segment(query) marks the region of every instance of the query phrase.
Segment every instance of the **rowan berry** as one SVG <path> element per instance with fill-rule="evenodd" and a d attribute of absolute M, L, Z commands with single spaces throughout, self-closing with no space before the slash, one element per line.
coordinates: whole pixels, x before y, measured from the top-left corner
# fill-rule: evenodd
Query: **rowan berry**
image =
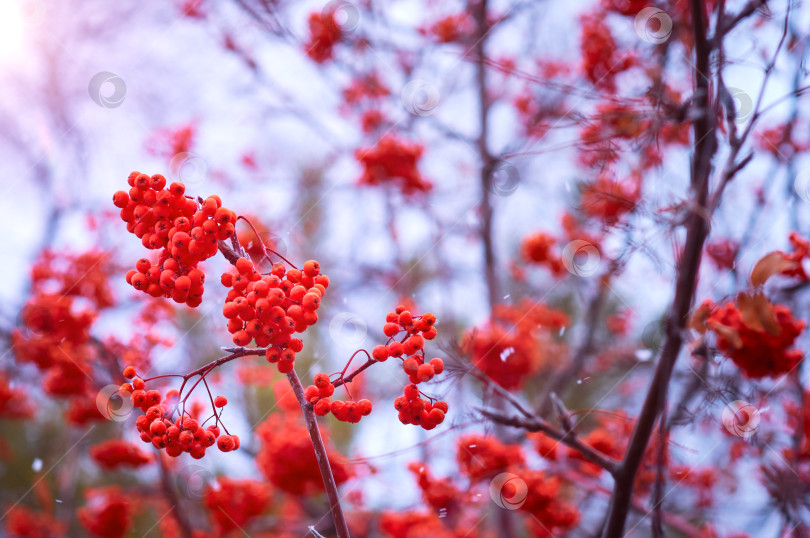
<path fill-rule="evenodd" d="M 387 347 L 383 345 L 378 345 L 373 348 L 372 352 L 372 356 L 375 360 L 379 362 L 383 362 L 387 360 L 389 356 L 389 351 Z"/>
<path fill-rule="evenodd" d="M 131 283 L 134 288 L 138 290 L 145 290 L 148 285 L 148 279 L 145 274 L 139 272 L 132 276 Z"/>
<path fill-rule="evenodd" d="M 324 416 L 330 412 L 331 408 L 331 401 L 327 398 L 322 398 L 316 402 L 313 408 L 314 413 L 319 416 Z"/>
<path fill-rule="evenodd" d="M 188 453 L 195 459 L 202 459 L 205 455 L 206 450 L 201 444 L 195 444 Z"/>
<path fill-rule="evenodd" d="M 346 420 L 352 423 L 360 422 L 359 421 L 362 415 L 360 413 L 355 402 L 350 401 L 345 403 L 344 410 L 346 416 Z"/>
<path fill-rule="evenodd" d="M 414 384 L 409 384 L 404 389 L 404 396 L 409 400 L 413 400 L 419 397 L 419 391 L 418 387 Z"/>
<path fill-rule="evenodd" d="M 400 329 L 399 325 L 395 323 L 386 323 L 383 328 L 383 332 L 386 336 L 390 337 L 394 337 L 398 333 Z"/>
<path fill-rule="evenodd" d="M 169 191 L 173 196 L 178 197 L 182 196 L 185 192 L 185 187 L 183 183 L 177 182 L 173 182 L 169 187 Z"/>
<path fill-rule="evenodd" d="M 418 367 L 416 375 L 420 382 L 424 382 L 429 381 L 434 377 L 434 370 L 432 365 L 428 364 L 423 364 Z"/>
<path fill-rule="evenodd" d="M 113 196 L 113 204 L 117 207 L 122 209 L 127 207 L 130 200 L 129 196 L 126 192 L 122 191 L 116 191 Z"/>
<path fill-rule="evenodd" d="M 361 399 L 357 404 L 357 409 L 361 415 L 366 416 L 370 414 L 372 410 L 372 405 L 370 401 L 366 399 Z"/>
<path fill-rule="evenodd" d="M 401 343 L 396 341 L 391 341 L 387 346 L 389 356 L 399 357 L 404 353 L 403 347 Z"/>
<path fill-rule="evenodd" d="M 136 420 L 136 427 L 140 430 L 144 430 L 148 428 L 151 421 L 150 420 L 144 413 L 143 415 L 139 415 Z"/>
<path fill-rule="evenodd" d="M 403 353 L 410 355 L 414 354 L 422 349 L 424 345 L 424 339 L 419 335 L 414 334 L 407 339 L 403 343 Z"/>
<path fill-rule="evenodd" d="M 241 257 L 236 260 L 235 265 L 236 270 L 241 274 L 245 275 L 251 272 L 254 268 L 253 264 L 249 260 Z"/>
<path fill-rule="evenodd" d="M 265 353 L 267 361 L 271 363 L 277 363 L 279 359 L 280 355 L 280 350 L 275 347 L 268 347 Z"/>
<path fill-rule="evenodd" d="M 233 335 L 232 341 L 238 346 L 245 346 L 249 344 L 252 339 L 247 331 L 243 330 L 240 330 Z"/>
<path fill-rule="evenodd" d="M 302 299 L 302 306 L 305 310 L 312 311 L 317 310 L 320 305 L 321 296 L 315 293 L 306 293 Z"/>
<path fill-rule="evenodd" d="M 136 369 L 132 366 L 127 366 L 123 371 L 123 376 L 126 378 L 130 379 L 134 378 L 136 374 Z"/>
<path fill-rule="evenodd" d="M 315 277 L 319 275 L 320 271 L 320 264 L 314 260 L 310 260 L 304 263 L 303 270 L 304 274 L 311 277 Z"/>
<path fill-rule="evenodd" d="M 160 191 L 165 187 L 166 183 L 166 179 L 163 175 L 159 174 L 155 174 L 151 176 L 149 183 L 150 188 L 155 191 Z"/>
<path fill-rule="evenodd" d="M 186 430 L 182 430 L 179 435 L 178 438 L 179 443 L 183 446 L 186 447 L 190 446 L 193 442 L 193 435 L 190 431 Z"/>
<path fill-rule="evenodd" d="M 142 407 L 146 400 L 146 395 L 145 391 L 141 390 L 134 390 L 131 395 L 131 400 L 134 406 L 138 407 Z"/>
<path fill-rule="evenodd" d="M 222 396 L 217 396 L 214 401 L 214 405 L 219 408 L 221 408 L 225 406 L 228 402 L 226 397 Z"/>
<path fill-rule="evenodd" d="M 406 328 L 413 323 L 413 319 L 412 315 L 409 311 L 405 311 L 398 315 L 397 321 L 401 327 Z"/>
<path fill-rule="evenodd" d="M 199 423 L 195 419 L 188 417 L 183 417 L 181 421 L 181 427 L 187 430 L 196 431 L 199 427 Z"/>
<path fill-rule="evenodd" d="M 147 409 L 145 415 L 148 421 L 154 421 L 160 419 L 163 415 L 163 409 L 157 405 L 153 405 Z"/>
<path fill-rule="evenodd" d="M 165 423 L 158 421 L 153 421 L 150 426 L 150 431 L 153 436 L 161 436 L 165 434 L 167 430 Z"/>
<path fill-rule="evenodd" d="M 317 386 L 313 385 L 309 385 L 311 386 L 307 386 L 304 392 L 304 397 L 306 401 L 311 403 L 316 401 L 320 396 L 320 392 Z"/>
<path fill-rule="evenodd" d="M 429 363 L 433 368 L 435 374 L 437 375 L 441 374 L 444 370 L 444 364 L 442 360 L 443 359 L 437 358 L 432 358 Z"/>
<path fill-rule="evenodd" d="M 336 418 L 342 415 L 345 405 L 344 401 L 334 400 L 330 406 L 330 410 Z"/>
<path fill-rule="evenodd" d="M 420 365 L 416 357 L 411 357 L 403 361 L 403 369 L 407 375 L 415 375 L 419 369 Z"/>
<path fill-rule="evenodd" d="M 187 276 L 180 276 L 175 280 L 174 284 L 175 290 L 181 293 L 188 293 L 191 286 L 191 279 Z"/>
<path fill-rule="evenodd" d="M 324 373 L 318 373 L 313 377 L 314 384 L 318 389 L 323 388 L 331 384 L 330 379 L 328 375 Z"/>

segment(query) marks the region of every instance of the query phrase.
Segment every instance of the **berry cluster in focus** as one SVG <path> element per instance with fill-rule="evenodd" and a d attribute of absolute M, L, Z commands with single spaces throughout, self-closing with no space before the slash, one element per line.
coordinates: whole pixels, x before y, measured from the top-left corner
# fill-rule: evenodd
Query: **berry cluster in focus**
<path fill-rule="evenodd" d="M 362 417 L 370 414 L 372 410 L 372 405 L 370 401 L 366 399 L 362 399 L 357 402 L 336 400 L 332 401 L 329 397 L 333 395 L 335 388 L 327 374 L 323 373 L 319 373 L 314 376 L 314 384 L 309 386 L 305 390 L 305 399 L 309 402 L 313 404 L 313 410 L 316 415 L 323 416 L 331 412 L 338 420 L 345 422 L 356 423 L 360 421 Z"/>
<path fill-rule="evenodd" d="M 414 384 L 410 384 L 405 387 L 403 396 L 397 397 L 395 401 L 395 408 L 399 412 L 398 417 L 403 424 L 409 424 L 418 425 L 426 430 L 430 430 L 442 423 L 448 410 L 448 406 L 446 402 L 442 401 L 431 402 L 431 400 L 421 399 L 418 387 Z"/>
<path fill-rule="evenodd" d="M 138 260 L 135 270 L 130 270 L 126 276 L 127 282 L 137 289 L 156 297 L 164 296 L 192 307 L 200 306 L 204 289 L 204 273 L 196 267 L 199 262 L 214 256 L 218 249 L 218 241 L 226 240 L 234 235 L 237 214 L 223 206 L 220 197 L 213 195 L 199 202 L 185 195 L 185 185 L 180 182 L 175 182 L 166 187 L 166 178 L 159 174 L 151 176 L 135 171 L 128 178 L 130 188 L 128 192 L 118 191 L 113 196 L 113 204 L 121 209 L 120 216 L 127 224 L 127 230 L 141 239 L 143 246 L 151 250 L 162 250 L 157 263 L 153 264 L 146 258 Z"/>
<path fill-rule="evenodd" d="M 271 274 L 262 276 L 248 258 L 238 258 L 235 263 L 235 272 L 223 273 L 221 280 L 223 285 L 230 288 L 222 313 L 228 320 L 227 328 L 233 336 L 233 342 L 239 346 L 247 346 L 252 340 L 260 347 L 267 347 L 266 356 L 268 362 L 276 364 L 279 372 L 286 374 L 293 370 L 295 356 L 303 347 L 302 340 L 291 337 L 295 333 L 300 333 L 318 321 L 317 310 L 329 284 L 329 278 L 320 274 L 320 265 L 314 259 L 304 263 L 303 270 L 293 269 L 286 270 L 282 263 L 274 263 Z"/>
<path fill-rule="evenodd" d="M 207 449 L 215 444 L 223 452 L 229 452 L 238 449 L 240 445 L 239 437 L 235 435 L 221 435 L 217 412 L 213 411 L 218 423 L 205 427 L 183 410 L 176 419 L 172 420 L 173 413 L 179 408 L 179 392 L 175 390 L 168 391 L 164 399 L 158 390 L 147 390 L 143 379 L 137 376 L 134 368 L 130 366 L 124 370 L 124 376 L 130 378 L 133 382 L 122 384 L 121 394 L 129 394 L 133 405 L 145 412 L 136 419 L 136 426 L 143 442 L 152 444 L 156 449 L 165 449 L 167 454 L 172 457 L 177 457 L 186 452 L 196 459 L 204 457 Z M 227 403 L 227 399 L 219 395 L 214 401 L 214 405 L 219 408 L 224 407 Z"/>

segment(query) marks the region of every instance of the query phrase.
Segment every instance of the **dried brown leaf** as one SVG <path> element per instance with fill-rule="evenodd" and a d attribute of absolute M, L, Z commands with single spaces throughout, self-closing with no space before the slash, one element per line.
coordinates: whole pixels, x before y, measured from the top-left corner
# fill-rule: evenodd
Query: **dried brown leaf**
<path fill-rule="evenodd" d="M 797 267 L 797 262 L 787 258 L 785 253 L 780 251 L 774 251 L 767 254 L 758 261 L 752 270 L 750 277 L 751 284 L 755 287 L 761 286 L 772 276 Z"/>
<path fill-rule="evenodd" d="M 776 321 L 773 311 L 773 307 L 767 298 L 763 293 L 759 292 L 752 294 L 742 292 L 738 294 L 737 300 L 738 306 L 745 324 L 754 329 L 767 332 L 776 336 L 779 332 L 779 327 Z"/>

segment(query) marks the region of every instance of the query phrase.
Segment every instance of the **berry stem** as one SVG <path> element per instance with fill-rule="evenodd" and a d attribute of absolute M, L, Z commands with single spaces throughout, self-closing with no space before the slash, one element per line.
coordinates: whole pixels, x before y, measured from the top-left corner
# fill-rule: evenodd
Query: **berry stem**
<path fill-rule="evenodd" d="M 287 376 L 304 415 L 328 499 L 338 538 L 351 538 L 341 506 L 337 488 L 328 458 L 326 448 L 320 433 L 314 412 L 304 397 L 304 389 L 294 369 Z"/>
<path fill-rule="evenodd" d="M 369 362 L 374 362 L 371 357 L 369 353 L 364 349 L 360 349 L 353 353 L 349 360 L 343 369 L 340 374 L 340 378 L 342 379 L 346 371 L 347 371 L 353 360 L 360 352 L 365 353 Z"/>
<path fill-rule="evenodd" d="M 238 216 L 236 221 L 243 220 L 250 226 L 263 250 L 264 256 L 266 258 L 273 264 L 273 260 L 269 257 L 269 253 L 273 253 L 284 261 L 293 268 L 297 270 L 297 267 L 283 256 L 279 253 L 272 249 L 268 249 L 262 240 L 258 232 L 255 227 L 250 220 L 243 216 Z"/>
<path fill-rule="evenodd" d="M 364 364 L 359 367 L 350 374 L 346 376 L 341 374 L 341 377 L 333 383 L 334 387 L 336 388 L 352 381 L 354 377 L 355 377 L 371 366 L 377 362 L 372 359 L 368 359 Z M 345 374 L 345 368 L 344 371 Z"/>

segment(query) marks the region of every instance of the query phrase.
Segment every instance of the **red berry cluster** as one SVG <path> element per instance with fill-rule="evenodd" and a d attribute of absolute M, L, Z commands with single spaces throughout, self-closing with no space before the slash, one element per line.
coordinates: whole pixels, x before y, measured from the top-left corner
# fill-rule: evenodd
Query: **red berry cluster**
<path fill-rule="evenodd" d="M 429 192 L 432 188 L 432 183 L 423 177 L 418 168 L 418 164 L 424 151 L 424 146 L 401 138 L 395 135 L 384 135 L 374 147 L 359 148 L 355 153 L 355 157 L 364 168 L 363 174 L 358 181 L 358 185 L 369 186 L 393 184 L 399 187 L 405 195 L 410 195 Z"/>
<path fill-rule="evenodd" d="M 442 423 L 448 410 L 448 406 L 446 402 L 442 401 L 434 401 L 428 400 L 420 398 L 420 392 L 416 384 L 410 384 L 405 387 L 403 396 L 397 397 L 394 404 L 395 408 L 399 412 L 398 417 L 403 424 L 409 424 L 418 425 L 426 430 L 430 430 Z"/>
<path fill-rule="evenodd" d="M 305 390 L 305 399 L 309 402 L 313 404 L 314 413 L 319 416 L 324 416 L 330 412 L 339 420 L 345 422 L 356 423 L 360 421 L 362 417 L 370 414 L 372 410 L 372 405 L 370 401 L 366 399 L 362 399 L 357 402 L 351 401 L 344 401 L 338 400 L 332 401 L 328 398 L 333 395 L 335 388 L 328 375 L 324 373 L 319 373 L 314 376 L 314 385 L 308 386 Z"/>
<path fill-rule="evenodd" d="M 157 263 L 153 265 L 147 258 L 137 261 L 136 269 L 127 272 L 126 281 L 135 288 L 156 297 L 170 297 L 178 303 L 185 303 L 192 307 L 198 306 L 201 302 L 204 289 L 204 273 L 197 268 L 198 263 L 216 254 L 219 241 L 228 239 L 233 236 L 237 217 L 234 212 L 222 206 L 221 199 L 214 194 L 200 203 L 185 195 L 184 183 L 175 182 L 166 187 L 166 178 L 159 174 L 151 176 L 135 171 L 128 177 L 129 191 L 118 191 L 113 196 L 113 204 L 121 209 L 120 216 L 127 224 L 127 230 L 139 237 L 146 248 L 153 250 L 163 249 Z"/>
<path fill-rule="evenodd" d="M 262 276 L 248 258 L 238 258 L 235 263 L 236 272 L 222 274 L 221 283 L 230 288 L 222 313 L 228 320 L 228 330 L 233 336 L 233 342 L 239 346 L 246 346 L 253 340 L 260 347 L 267 347 L 266 356 L 268 362 L 277 364 L 279 372 L 287 374 L 293 369 L 295 354 L 303 348 L 302 340 L 291 337 L 295 333 L 300 333 L 318 321 L 317 310 L 329 284 L 328 277 L 320 274 L 320 265 L 314 260 L 306 261 L 302 270 L 294 269 L 286 270 L 282 263 L 274 263 L 271 274 Z"/>
<path fill-rule="evenodd" d="M 158 390 L 146 390 L 145 381 L 136 375 L 135 369 L 129 365 L 124 371 L 124 376 L 132 379 L 132 383 L 125 383 L 121 388 L 121 394 L 129 394 L 133 405 L 145 412 L 136 419 L 136 424 L 142 440 L 146 443 L 151 443 L 156 449 L 165 449 L 168 456 L 177 457 L 186 452 L 196 459 L 204 457 L 207 449 L 215 444 L 223 452 L 229 452 L 238 449 L 240 445 L 239 437 L 235 435 L 221 435 L 219 425 L 213 424 L 205 428 L 189 415 L 182 412 L 173 422 L 171 417 L 178 406 L 175 400 L 180 394 L 175 390 L 169 391 L 164 399 Z M 219 396 L 214 401 L 216 407 L 222 407 L 228 403 L 226 398 Z"/>
<path fill-rule="evenodd" d="M 340 421 L 355 423 L 372 412 L 372 404 L 367 398 L 355 402 L 348 390 L 348 384 L 354 377 L 373 364 L 386 361 L 390 357 L 396 357 L 403 361 L 403 368 L 413 383 L 405 388 L 405 395 L 398 398 L 395 403 L 401 423 L 420 425 L 426 429 L 433 429 L 444 420 L 448 407 L 447 402 L 422 399 L 416 384 L 428 381 L 444 371 L 444 363 L 439 357 L 426 362 L 423 349 L 425 341 L 435 338 L 437 332 L 435 327 L 436 317 L 431 313 L 415 316 L 401 305 L 387 315 L 384 333 L 390 338 L 385 345 L 376 346 L 370 355 L 365 349 L 356 351 L 333 384 L 329 375 L 322 373 L 315 374 L 312 384 L 304 390 L 304 399 L 312 405 L 314 413 L 319 416 L 324 416 L 331 412 Z M 365 352 L 369 362 L 347 376 L 346 372 L 355 356 Z M 341 385 L 347 389 L 350 401 L 330 400 L 336 387 Z"/>
<path fill-rule="evenodd" d="M 384 334 L 390 338 L 385 345 L 376 346 L 372 351 L 372 356 L 376 361 L 383 362 L 389 357 L 399 357 L 403 355 L 414 355 L 421 352 L 424 358 L 423 348 L 425 340 L 433 340 L 437 333 L 435 326 L 436 316 L 428 312 L 421 316 L 415 316 L 403 306 L 399 305 L 394 312 L 389 312 L 386 317 L 386 323 L 383 328 Z M 418 357 L 411 357 L 420 360 Z M 412 382 L 419 382 L 412 379 Z"/>
<path fill-rule="evenodd" d="M 343 32 L 335 17 L 336 10 L 334 9 L 324 13 L 314 12 L 310 14 L 308 21 L 310 33 L 310 40 L 305 46 L 305 52 L 312 60 L 320 64 L 325 62 L 333 57 L 334 51 L 334 47 L 341 39 Z"/>
<path fill-rule="evenodd" d="M 717 306 L 707 299 L 700 308 L 710 313 L 705 325 L 716 334 L 718 348 L 725 355 L 731 358 L 748 378 L 777 377 L 792 371 L 803 358 L 803 353 L 800 349 L 792 348 L 796 340 L 806 327 L 806 321 L 794 318 L 791 309 L 784 305 L 773 305 L 763 300 L 757 307 L 758 318 L 750 314 L 754 311 L 753 301 L 737 304 L 729 302 L 722 306 Z M 761 319 L 769 319 L 769 324 L 765 326 Z"/>
<path fill-rule="evenodd" d="M 428 430 L 433 429 L 443 421 L 448 408 L 447 403 L 442 401 L 433 402 L 431 398 L 427 400 L 421 398 L 417 384 L 429 381 L 444 371 L 444 363 L 439 357 L 426 361 L 423 347 L 426 340 L 432 340 L 438 334 L 435 327 L 436 317 L 431 313 L 426 313 L 421 316 L 415 316 L 403 306 L 399 306 L 387 315 L 383 331 L 389 338 L 388 344 L 376 346 L 372 351 L 372 357 L 378 361 L 385 361 L 390 356 L 401 358 L 403 369 L 408 376 L 411 384 L 405 387 L 404 394 L 395 400 L 395 407 L 399 412 L 399 420 L 404 424 L 419 425 Z M 403 360 L 402 355 L 410 355 Z"/>

